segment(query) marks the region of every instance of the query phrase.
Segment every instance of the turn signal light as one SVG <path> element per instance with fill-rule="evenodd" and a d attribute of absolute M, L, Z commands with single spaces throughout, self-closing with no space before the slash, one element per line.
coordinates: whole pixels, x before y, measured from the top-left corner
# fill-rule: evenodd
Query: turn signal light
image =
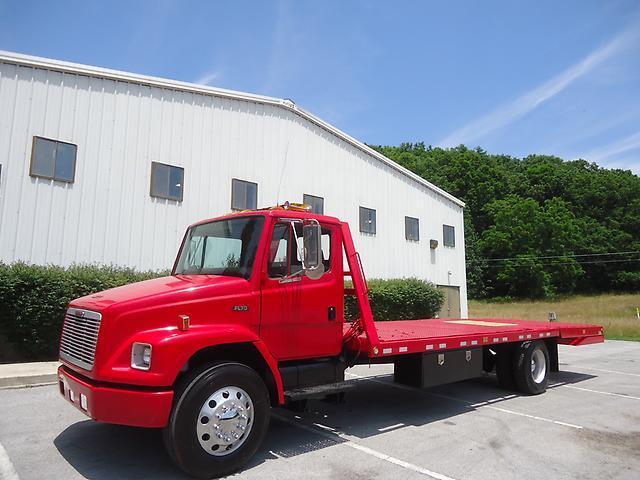
<path fill-rule="evenodd" d="M 150 344 L 141 343 L 133 343 L 132 349 L 131 360 L 131 367 L 135 369 L 142 370 L 149 370 L 150 368 L 152 352 L 152 348 Z"/>

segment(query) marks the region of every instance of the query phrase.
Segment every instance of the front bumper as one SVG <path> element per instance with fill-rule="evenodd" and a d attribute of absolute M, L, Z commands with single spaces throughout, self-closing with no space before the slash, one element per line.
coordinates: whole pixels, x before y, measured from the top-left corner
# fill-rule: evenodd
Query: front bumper
<path fill-rule="evenodd" d="M 86 415 L 93 419 L 101 422 L 142 427 L 163 427 L 167 424 L 173 401 L 173 391 L 169 390 L 138 388 L 131 386 L 125 386 L 105 385 L 82 377 L 62 364 L 58 369 L 58 379 L 60 392 L 65 398 Z"/>

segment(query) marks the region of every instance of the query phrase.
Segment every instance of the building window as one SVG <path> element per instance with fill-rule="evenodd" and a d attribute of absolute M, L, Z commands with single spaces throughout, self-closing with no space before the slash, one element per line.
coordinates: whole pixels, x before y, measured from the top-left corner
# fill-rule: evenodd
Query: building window
<path fill-rule="evenodd" d="M 360 232 L 365 233 L 372 234 L 376 234 L 376 210 L 364 207 L 359 207 L 359 216 Z"/>
<path fill-rule="evenodd" d="M 319 214 L 324 214 L 324 198 L 307 194 L 303 194 L 303 203 L 310 206 L 312 212 Z"/>
<path fill-rule="evenodd" d="M 70 183 L 74 182 L 77 151 L 77 146 L 69 143 L 33 136 L 33 143 L 30 170 L 30 176 L 51 179 L 58 181 Z"/>
<path fill-rule="evenodd" d="M 405 216 L 405 236 L 406 240 L 419 241 L 419 219 L 411 217 Z"/>
<path fill-rule="evenodd" d="M 157 162 L 152 162 L 151 181 L 150 195 L 153 197 L 162 198 L 177 201 L 183 201 L 184 177 L 184 168 L 165 164 Z"/>
<path fill-rule="evenodd" d="M 443 225 L 443 242 L 444 246 L 453 247 L 455 247 L 455 228 L 452 226 L 447 225 Z"/>
<path fill-rule="evenodd" d="M 232 193 L 231 206 L 232 210 L 255 210 L 257 207 L 257 190 L 258 186 L 257 183 L 250 182 L 237 179 L 232 179 Z"/>

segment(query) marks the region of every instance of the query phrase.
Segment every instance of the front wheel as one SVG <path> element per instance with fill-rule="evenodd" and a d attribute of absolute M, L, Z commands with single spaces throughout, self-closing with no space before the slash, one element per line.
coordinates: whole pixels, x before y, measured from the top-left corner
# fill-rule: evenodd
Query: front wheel
<path fill-rule="evenodd" d="M 190 475 L 203 479 L 215 478 L 237 471 L 253 456 L 260 445 L 268 428 L 270 411 L 269 395 L 262 379 L 253 369 L 239 363 L 218 363 L 206 367 L 188 376 L 176 391 L 176 400 L 164 436 L 168 452 L 180 468 Z"/>
<path fill-rule="evenodd" d="M 533 395 L 545 392 L 548 384 L 549 358 L 549 354 L 545 343 L 541 341 L 525 342 L 517 349 L 514 364 L 514 376 L 517 386 L 522 392 Z"/>

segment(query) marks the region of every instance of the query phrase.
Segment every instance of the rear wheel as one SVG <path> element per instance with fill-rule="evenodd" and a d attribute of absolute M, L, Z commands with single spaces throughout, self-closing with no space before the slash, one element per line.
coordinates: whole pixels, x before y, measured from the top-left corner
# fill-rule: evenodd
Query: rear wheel
<path fill-rule="evenodd" d="M 255 453 L 263 439 L 268 427 L 270 410 L 269 395 L 262 379 L 255 371 L 244 365 L 236 363 L 219 363 L 205 367 L 187 377 L 176 392 L 176 401 L 164 434 L 167 450 L 178 466 L 190 475 L 198 478 L 209 479 L 232 473 L 242 467 Z"/>
<path fill-rule="evenodd" d="M 517 349 L 515 358 L 513 374 L 518 387 L 522 392 L 533 395 L 545 392 L 548 384 L 549 358 L 549 354 L 545 343 L 540 341 L 534 342 L 525 342 Z"/>

